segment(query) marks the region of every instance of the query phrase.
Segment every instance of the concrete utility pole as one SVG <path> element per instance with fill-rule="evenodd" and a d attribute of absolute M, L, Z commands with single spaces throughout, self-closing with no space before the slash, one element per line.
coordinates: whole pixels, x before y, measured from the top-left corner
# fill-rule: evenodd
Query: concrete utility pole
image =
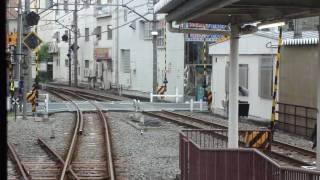
<path fill-rule="evenodd" d="M 115 82 L 118 89 L 119 83 L 119 28 L 117 28 L 116 31 L 116 56 L 115 71 L 116 75 L 115 73 Z M 117 0 L 116 13 L 117 14 L 116 21 L 116 27 L 120 26 L 119 25 L 119 0 Z"/>
<path fill-rule="evenodd" d="M 24 51 L 25 56 L 24 57 L 24 71 L 23 76 L 21 79 L 21 80 L 23 79 L 24 81 L 23 96 L 23 119 L 26 119 L 26 96 L 27 92 L 31 89 L 32 77 L 32 63 L 31 54 L 32 52 L 26 48 Z M 30 11 L 30 0 L 25 0 L 25 15 L 29 13 Z M 30 31 L 31 27 L 27 25 L 26 20 L 24 23 L 24 33 L 22 34 L 27 35 Z"/>
<path fill-rule="evenodd" d="M 78 75 L 77 71 L 78 59 L 78 40 L 77 42 L 78 34 L 78 25 L 77 6 L 78 1 L 76 0 L 75 1 L 75 8 L 73 17 L 74 21 L 74 28 L 75 26 L 74 33 L 74 39 L 75 39 L 73 48 L 74 58 L 74 86 L 77 87 L 78 85 L 78 81 L 77 77 Z"/>
<path fill-rule="evenodd" d="M 231 24 L 231 28 L 230 49 L 230 59 L 229 80 L 229 106 L 228 127 L 228 148 L 238 148 L 238 102 L 239 72 L 238 58 L 239 38 L 239 34 L 240 28 L 238 24 Z"/>
<path fill-rule="evenodd" d="M 153 42 L 152 40 L 153 44 L 153 94 L 157 94 L 157 83 L 158 85 L 157 80 L 157 36 L 155 35 L 151 36 L 153 37 Z M 156 27 L 156 23 L 157 17 L 155 12 L 154 7 L 157 2 L 156 0 L 153 0 L 153 30 L 151 31 L 155 32 L 157 31 Z"/>
<path fill-rule="evenodd" d="M 69 55 L 68 59 L 69 57 L 69 63 L 68 61 L 69 65 L 69 86 L 73 85 L 71 84 L 72 80 L 71 73 L 72 69 L 71 66 L 71 31 L 69 28 L 68 33 L 68 38 L 69 36 L 68 41 L 68 51 Z"/>
<path fill-rule="evenodd" d="M 22 35 L 23 30 L 22 19 L 22 4 L 21 0 L 19 0 L 18 5 L 18 15 L 17 32 L 17 49 L 16 54 L 17 52 L 17 66 L 16 66 L 18 70 L 16 71 L 18 72 L 17 76 L 20 81 L 21 79 L 21 65 L 22 43 L 22 39 L 23 33 Z"/>
<path fill-rule="evenodd" d="M 317 71 L 318 75 L 317 82 L 317 135 L 316 133 L 317 141 L 317 145 L 316 149 L 317 159 L 316 157 L 317 163 L 317 168 L 320 169 L 320 17 L 319 15 L 319 20 L 318 31 L 319 35 L 318 40 L 318 66 Z"/>

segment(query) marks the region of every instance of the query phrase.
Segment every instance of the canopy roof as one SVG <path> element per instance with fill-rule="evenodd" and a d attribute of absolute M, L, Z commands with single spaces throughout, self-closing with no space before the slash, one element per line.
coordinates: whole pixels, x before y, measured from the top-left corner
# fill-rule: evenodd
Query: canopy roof
<path fill-rule="evenodd" d="M 245 24 L 259 21 L 262 22 L 269 22 L 281 20 L 286 20 L 320 15 L 320 0 L 161 0 L 156 4 L 155 9 L 156 13 L 167 13 L 166 17 L 167 21 L 188 22 L 226 24 L 230 23 L 232 18 L 235 17 L 235 21 L 239 24 Z"/>

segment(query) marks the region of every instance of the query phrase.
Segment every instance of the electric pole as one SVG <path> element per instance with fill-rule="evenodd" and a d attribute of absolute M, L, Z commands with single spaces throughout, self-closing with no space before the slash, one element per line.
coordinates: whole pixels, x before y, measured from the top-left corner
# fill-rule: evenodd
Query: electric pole
<path fill-rule="evenodd" d="M 16 64 L 18 74 L 17 75 L 17 76 L 20 82 L 21 79 L 21 62 L 22 46 L 22 39 L 23 33 L 22 35 L 23 30 L 22 19 L 22 4 L 21 0 L 19 0 L 18 5 L 18 15 L 17 32 L 17 52 L 16 50 L 17 56 L 17 66 Z M 23 98 L 23 94 L 22 92 L 22 96 Z"/>
<path fill-rule="evenodd" d="M 158 85 L 157 80 L 157 36 L 156 34 L 152 34 L 153 39 L 152 43 L 153 41 L 153 94 L 157 94 L 157 83 Z M 154 7 L 156 3 L 156 0 L 153 0 L 153 30 L 151 31 L 155 32 L 157 31 L 156 27 L 156 23 L 157 17 L 155 12 Z"/>
<path fill-rule="evenodd" d="M 73 47 L 74 59 L 74 86 L 77 87 L 78 85 L 78 81 L 77 77 L 78 73 L 77 72 L 78 59 L 77 55 L 78 57 L 78 44 L 77 40 L 78 36 L 78 24 L 77 20 L 78 22 L 77 11 L 78 11 L 77 8 L 77 2 L 78 4 L 77 0 L 75 0 L 75 8 L 73 17 L 74 19 L 74 39 L 75 39 Z"/>
<path fill-rule="evenodd" d="M 24 70 L 23 77 L 21 77 L 21 80 L 23 80 L 24 87 L 23 90 L 23 119 L 26 119 L 26 95 L 30 88 L 32 81 L 31 69 L 32 67 L 31 52 L 26 47 L 23 52 L 24 56 L 23 68 Z M 30 12 L 30 0 L 25 0 L 25 9 L 24 16 Z M 27 23 L 28 22 L 24 21 L 24 31 L 23 35 L 27 35 L 30 31 L 30 27 L 31 28 Z"/>
<path fill-rule="evenodd" d="M 116 31 L 116 60 L 115 67 L 116 69 L 115 74 L 116 72 L 115 77 L 115 82 L 118 89 L 119 87 L 119 28 L 117 28 Z M 117 0 L 116 12 L 117 16 L 116 21 L 116 27 L 120 26 L 119 25 L 119 0 Z"/>
<path fill-rule="evenodd" d="M 68 55 L 69 63 L 68 61 L 69 69 L 69 86 L 71 86 L 71 80 L 72 82 L 71 78 L 72 80 L 71 75 L 71 70 L 72 72 L 71 63 L 71 31 L 69 28 L 68 33 L 68 38 L 69 36 L 68 41 L 68 49 L 69 47 L 68 51 Z"/>

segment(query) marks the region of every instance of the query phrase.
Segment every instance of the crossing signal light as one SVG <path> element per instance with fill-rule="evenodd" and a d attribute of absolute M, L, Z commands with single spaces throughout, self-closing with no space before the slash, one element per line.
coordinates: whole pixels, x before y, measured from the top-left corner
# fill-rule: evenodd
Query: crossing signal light
<path fill-rule="evenodd" d="M 17 33 L 12 33 L 12 32 L 8 35 L 7 36 L 7 44 L 10 45 L 16 45 L 17 37 Z"/>
<path fill-rule="evenodd" d="M 68 41 L 68 37 L 65 33 L 62 37 L 62 41 L 68 42 L 66 41 Z"/>
<path fill-rule="evenodd" d="M 28 26 L 32 26 L 37 25 L 40 19 L 40 16 L 36 13 L 32 11 L 33 12 L 30 12 L 26 15 L 25 20 L 26 18 L 26 22 Z"/>

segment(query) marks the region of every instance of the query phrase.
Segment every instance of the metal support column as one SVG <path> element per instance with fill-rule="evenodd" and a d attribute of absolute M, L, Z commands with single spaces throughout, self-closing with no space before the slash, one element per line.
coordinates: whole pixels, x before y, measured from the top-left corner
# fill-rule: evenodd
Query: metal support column
<path fill-rule="evenodd" d="M 230 49 L 230 60 L 229 81 L 229 106 L 228 127 L 228 148 L 238 148 L 238 90 L 239 78 L 238 80 L 239 72 L 238 59 L 239 37 L 239 33 L 240 27 L 236 24 L 232 24 L 231 27 Z"/>
<path fill-rule="evenodd" d="M 75 8 L 73 16 L 74 22 L 74 44 L 73 48 L 74 58 L 74 86 L 77 87 L 78 85 L 78 74 L 77 70 L 78 66 L 78 38 L 77 40 L 78 36 L 78 19 L 77 10 L 78 12 L 77 6 L 78 2 L 79 1 L 75 0 Z"/>
<path fill-rule="evenodd" d="M 157 84 L 158 86 L 157 77 L 157 36 L 155 35 L 151 36 L 153 37 L 153 42 L 152 40 L 153 46 L 153 94 L 157 94 Z M 156 22 L 157 18 L 154 8 L 153 9 L 153 32 L 157 31 L 156 26 Z M 157 1 L 155 0 L 153 0 L 153 5 L 154 7 Z"/>
<path fill-rule="evenodd" d="M 318 45 L 318 66 L 317 71 L 318 75 L 317 82 L 317 136 L 317 144 L 316 151 L 317 156 L 316 160 L 317 164 L 317 168 L 320 169 L 320 17 L 319 17 L 318 34 L 319 32 Z"/>

